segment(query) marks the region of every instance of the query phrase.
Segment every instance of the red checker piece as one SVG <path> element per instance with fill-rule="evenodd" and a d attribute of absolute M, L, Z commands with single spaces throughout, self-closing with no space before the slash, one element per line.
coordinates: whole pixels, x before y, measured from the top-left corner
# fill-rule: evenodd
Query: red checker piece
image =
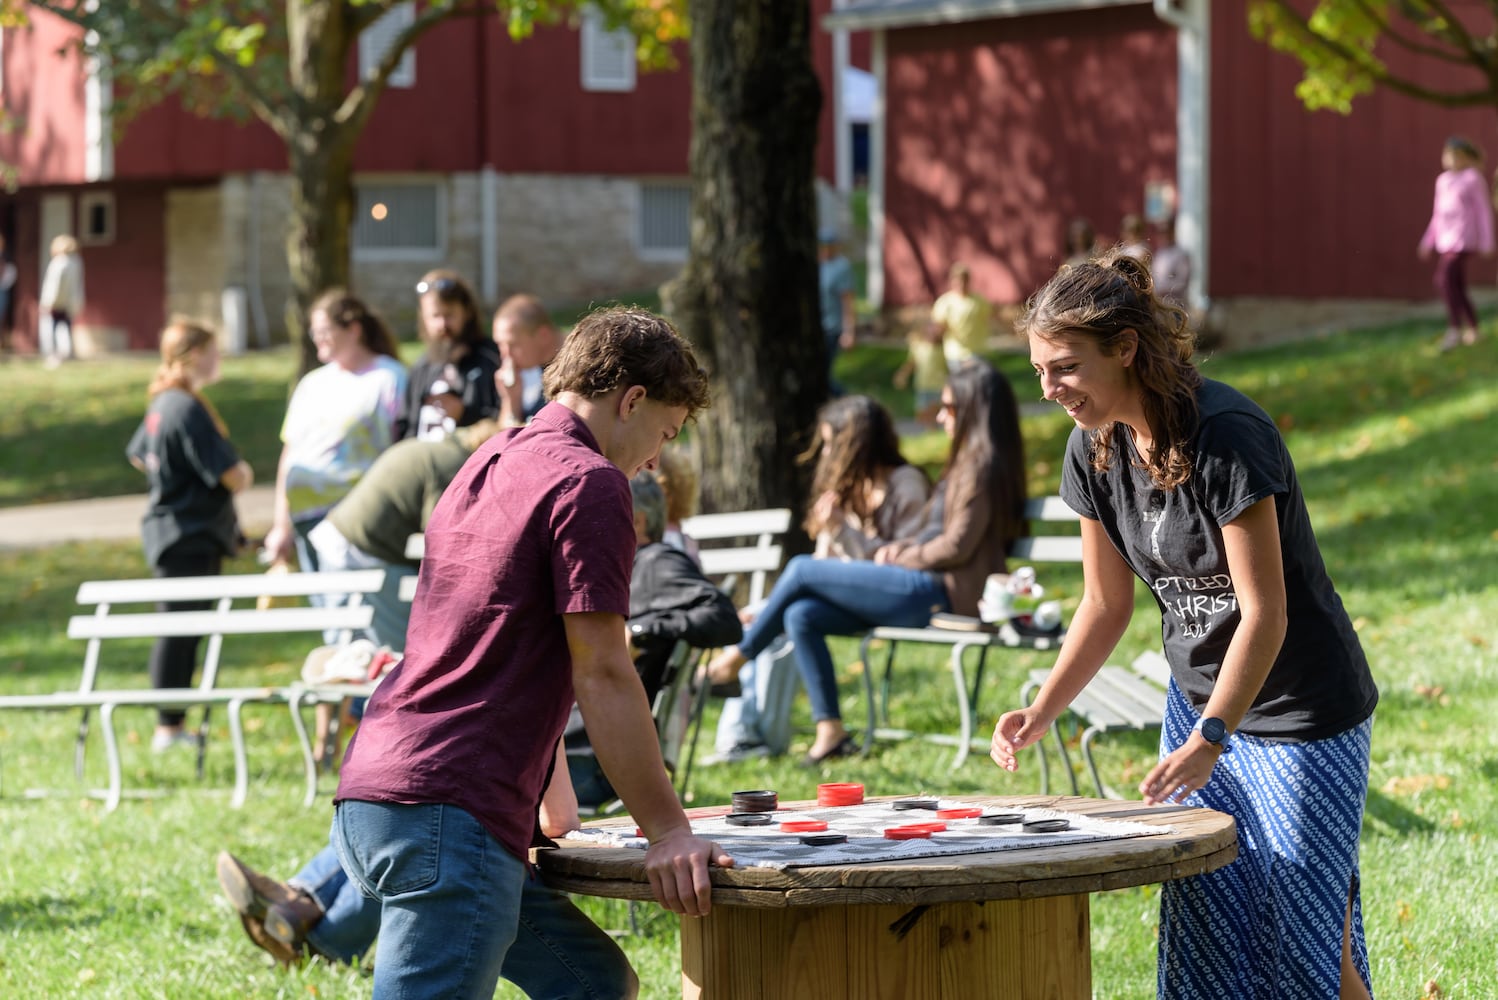
<path fill-rule="evenodd" d="M 899 829 L 910 829 L 925 830 L 930 833 L 943 832 L 947 830 L 947 824 L 944 822 L 930 821 L 932 822 L 920 822 L 905 825 Z"/>
<path fill-rule="evenodd" d="M 930 839 L 931 831 L 923 826 L 902 826 L 887 828 L 883 832 L 884 839 L 899 840 Z"/>
<path fill-rule="evenodd" d="M 961 808 L 938 809 L 935 814 L 939 819 L 971 819 L 981 816 L 983 812 L 982 808 L 972 807 L 959 807 Z"/>
<path fill-rule="evenodd" d="M 788 820 L 780 824 L 781 831 L 788 833 L 808 833 L 825 831 L 829 828 L 826 822 L 818 820 Z"/>
<path fill-rule="evenodd" d="M 864 799 L 864 786 L 859 783 L 825 783 L 818 785 L 817 796 L 818 804 L 822 806 L 844 806 L 861 804 Z"/>

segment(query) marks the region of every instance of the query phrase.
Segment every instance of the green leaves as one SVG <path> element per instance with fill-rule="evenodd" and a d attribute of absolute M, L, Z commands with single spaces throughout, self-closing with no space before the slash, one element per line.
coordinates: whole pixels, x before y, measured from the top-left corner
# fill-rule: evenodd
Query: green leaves
<path fill-rule="evenodd" d="M 1493 58 L 1494 39 L 1490 33 L 1476 36 L 1466 24 L 1447 15 L 1447 5 L 1437 0 L 1320 0 L 1307 16 L 1286 0 L 1251 0 L 1248 11 L 1249 28 L 1255 37 L 1302 62 L 1305 73 L 1295 92 L 1308 108 L 1350 113 L 1353 100 L 1383 86 L 1424 101 L 1451 106 L 1498 105 L 1498 71 Z M 1465 65 L 1474 72 L 1454 81 L 1446 67 Z M 1497 5 L 1489 1 L 1489 23 Z M 1401 56 L 1389 62 L 1379 53 Z"/>
<path fill-rule="evenodd" d="M 1299 59 L 1305 66 L 1305 76 L 1296 89 L 1297 96 L 1312 110 L 1326 109 L 1349 114 L 1353 98 L 1372 92 L 1376 74 L 1387 72 L 1382 63 L 1372 54 L 1383 24 L 1370 16 L 1368 7 L 1387 8 L 1387 4 L 1372 0 L 1367 5 L 1344 0 L 1319 3 L 1308 20 L 1280 2 L 1254 2 L 1249 9 L 1249 26 L 1256 38 L 1267 41 L 1273 48 Z"/>

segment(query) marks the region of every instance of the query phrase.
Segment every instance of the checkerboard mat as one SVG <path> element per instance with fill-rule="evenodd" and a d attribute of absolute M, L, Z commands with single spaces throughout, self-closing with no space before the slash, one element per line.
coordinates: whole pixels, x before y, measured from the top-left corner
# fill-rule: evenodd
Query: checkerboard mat
<path fill-rule="evenodd" d="M 722 815 L 692 818 L 693 833 L 717 842 L 740 866 L 776 869 L 910 860 L 923 858 L 1102 841 L 1171 833 L 1169 827 L 1095 818 L 1047 809 L 991 807 L 988 812 L 1021 812 L 1025 821 L 1058 818 L 1069 820 L 1069 829 L 1052 833 L 1025 833 L 1019 824 L 984 826 L 976 818 L 939 820 L 933 810 L 894 810 L 891 800 L 844 807 L 826 807 L 775 811 L 769 826 L 743 827 L 729 824 Z M 631 826 L 574 831 L 566 839 L 641 849 L 649 845 Z M 845 843 L 821 846 L 802 845 L 801 834 L 781 832 L 780 823 L 796 820 L 820 820 L 828 823 L 827 833 L 843 834 L 849 839 Z M 946 823 L 947 830 L 932 834 L 931 839 L 891 840 L 884 837 L 885 828 L 937 821 Z M 970 807 L 975 804 L 958 800 L 938 800 L 941 809 Z"/>

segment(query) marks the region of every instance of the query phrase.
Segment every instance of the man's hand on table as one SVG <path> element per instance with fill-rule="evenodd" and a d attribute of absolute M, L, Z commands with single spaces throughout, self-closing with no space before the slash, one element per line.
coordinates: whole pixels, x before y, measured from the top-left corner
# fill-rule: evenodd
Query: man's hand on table
<path fill-rule="evenodd" d="M 713 841 L 693 835 L 689 827 L 679 827 L 651 840 L 646 855 L 646 870 L 656 901 L 672 912 L 692 916 L 704 916 L 711 907 L 711 885 L 708 866 L 731 867 L 734 860 Z"/>

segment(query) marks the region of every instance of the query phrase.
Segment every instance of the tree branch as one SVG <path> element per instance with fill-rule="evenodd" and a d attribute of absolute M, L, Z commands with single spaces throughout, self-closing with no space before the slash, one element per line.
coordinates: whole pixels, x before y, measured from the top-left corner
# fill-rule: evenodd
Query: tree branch
<path fill-rule="evenodd" d="M 1307 45 L 1319 48 L 1322 52 L 1366 74 L 1377 83 L 1403 94 L 1430 103 L 1451 107 L 1491 104 L 1498 100 L 1498 88 L 1490 78 L 1487 89 L 1473 91 L 1440 91 L 1423 86 L 1403 77 L 1396 76 L 1368 53 L 1349 47 L 1314 30 L 1309 24 L 1309 20 L 1289 5 L 1288 0 L 1265 0 L 1294 24 L 1296 32 Z"/>
<path fill-rule="evenodd" d="M 1379 25 L 1381 34 L 1408 51 L 1458 65 L 1471 63 L 1472 59 L 1453 52 L 1449 49 L 1423 44 L 1396 31 L 1391 22 L 1385 18 L 1366 0 L 1351 0 L 1367 17 Z"/>
<path fill-rule="evenodd" d="M 479 15 L 492 8 L 479 0 L 444 0 L 431 4 L 421 11 L 395 39 L 366 79 L 361 79 L 350 91 L 332 117 L 339 126 L 352 125 L 356 130 L 362 127 L 404 55 L 418 39 L 438 23 L 451 17 L 461 15 Z"/>
<path fill-rule="evenodd" d="M 1434 11 L 1446 28 L 1436 33 L 1468 53 L 1470 57 L 1469 61 L 1477 65 L 1487 76 L 1488 72 L 1487 65 L 1489 61 L 1477 45 L 1471 35 L 1456 17 L 1443 0 L 1422 0 Z"/>
<path fill-rule="evenodd" d="M 210 45 L 206 51 L 215 68 L 227 78 L 233 88 L 243 97 L 253 113 L 283 140 L 288 140 L 296 128 L 295 117 L 278 110 L 275 97 L 284 95 L 272 95 L 242 66 L 217 48 Z M 191 25 L 170 6 L 143 2 L 133 7 L 148 23 L 171 36 L 190 30 Z M 96 30 L 101 27 L 99 14 L 79 6 L 64 9 L 61 5 L 37 4 L 42 8 L 86 30 Z"/>

